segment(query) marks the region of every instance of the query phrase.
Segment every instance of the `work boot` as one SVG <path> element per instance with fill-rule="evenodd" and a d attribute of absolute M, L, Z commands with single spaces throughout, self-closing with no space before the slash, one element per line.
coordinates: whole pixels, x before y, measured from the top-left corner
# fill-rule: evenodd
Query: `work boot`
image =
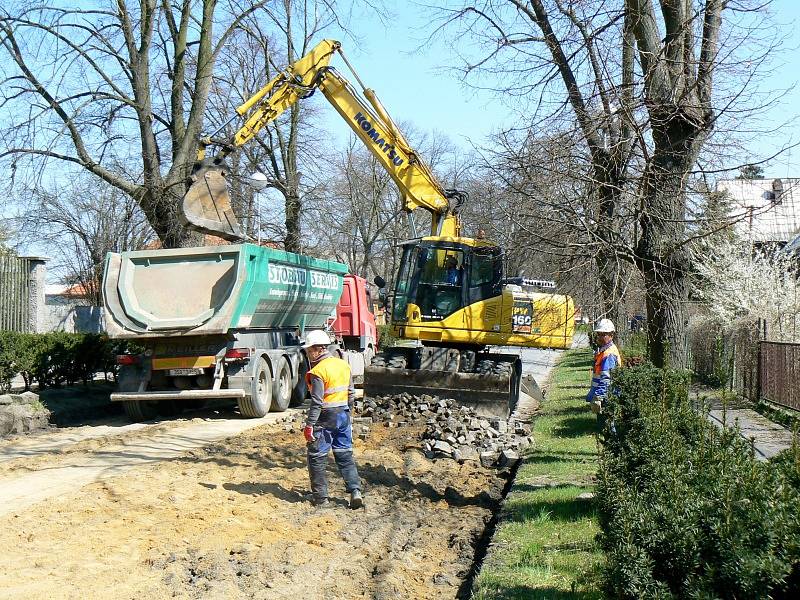
<path fill-rule="evenodd" d="M 363 498 L 360 489 L 356 489 L 351 492 L 350 497 L 350 509 L 358 509 L 363 507 Z"/>
<path fill-rule="evenodd" d="M 327 498 L 320 499 L 312 499 L 312 504 L 314 507 L 319 509 L 324 508 L 328 508 L 332 506 L 331 501 Z"/>

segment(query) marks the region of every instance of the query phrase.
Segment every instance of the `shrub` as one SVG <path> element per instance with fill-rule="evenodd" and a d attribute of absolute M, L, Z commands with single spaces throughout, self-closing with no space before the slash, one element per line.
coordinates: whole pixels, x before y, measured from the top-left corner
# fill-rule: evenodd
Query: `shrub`
<path fill-rule="evenodd" d="M 16 333 L 7 331 L 0 331 L 0 393 L 7 392 L 10 387 L 11 380 L 18 372 L 15 366 L 15 359 Z"/>
<path fill-rule="evenodd" d="M 608 423 L 602 445 L 597 497 L 601 530 L 599 541 L 607 556 L 603 574 L 604 592 L 614 598 L 787 598 L 798 593 L 800 557 L 800 451 L 796 447 L 771 463 L 756 462 L 752 448 L 732 429 L 721 431 L 712 426 L 688 399 L 686 374 L 644 366 L 614 371 L 614 383 L 619 393 L 607 403 L 615 432 Z"/>
<path fill-rule="evenodd" d="M 623 357 L 623 363 L 627 366 L 632 366 L 641 364 L 646 360 L 648 353 L 647 334 L 640 332 L 632 332 L 627 337 L 624 344 L 620 346 L 620 351 Z"/>
<path fill-rule="evenodd" d="M 379 350 L 383 350 L 392 346 L 396 343 L 398 338 L 392 335 L 391 324 L 378 325 L 377 327 L 379 340 L 378 344 Z"/>
<path fill-rule="evenodd" d="M 7 391 L 14 376 L 19 373 L 25 381 L 26 390 L 35 380 L 43 388 L 90 381 L 97 372 L 116 373 L 115 355 L 126 351 L 129 346 L 128 342 L 111 340 L 103 334 L 77 334 L 62 332 L 55 332 L 44 334 L 23 334 L 11 332 L 0 332 L 0 391 Z"/>

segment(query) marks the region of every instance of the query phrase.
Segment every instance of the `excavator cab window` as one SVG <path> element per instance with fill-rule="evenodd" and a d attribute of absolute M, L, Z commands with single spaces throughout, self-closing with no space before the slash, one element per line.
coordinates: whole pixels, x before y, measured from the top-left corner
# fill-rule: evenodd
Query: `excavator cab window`
<path fill-rule="evenodd" d="M 422 321 L 436 321 L 441 320 L 464 306 L 464 251 L 458 248 L 448 247 L 432 247 L 408 246 L 404 253 L 396 290 L 393 316 L 397 321 L 406 318 L 406 309 L 409 302 L 419 306 Z"/>
<path fill-rule="evenodd" d="M 416 303 L 420 308 L 422 320 L 440 320 L 451 314 L 463 306 L 463 295 L 462 291 L 464 254 L 461 250 L 452 248 L 426 248 L 420 250 L 420 258 L 424 257 L 424 262 L 420 261 L 420 277 L 416 291 Z"/>
<path fill-rule="evenodd" d="M 470 304 L 491 298 L 500 294 L 503 275 L 503 256 L 499 247 L 478 247 L 473 249 L 469 273 L 468 301 Z"/>
<path fill-rule="evenodd" d="M 420 270 L 420 264 L 424 265 L 427 249 L 416 246 L 406 246 L 401 260 L 401 264 L 397 279 L 394 298 L 392 314 L 393 320 L 400 321 L 405 320 L 406 316 L 406 311 L 409 300 L 416 285 L 414 282 L 418 278 Z"/>

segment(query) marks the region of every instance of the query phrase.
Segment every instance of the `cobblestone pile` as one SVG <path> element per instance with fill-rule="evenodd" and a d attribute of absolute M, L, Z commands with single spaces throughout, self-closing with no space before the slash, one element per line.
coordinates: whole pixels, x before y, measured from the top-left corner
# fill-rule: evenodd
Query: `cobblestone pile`
<path fill-rule="evenodd" d="M 366 439 L 372 426 L 401 427 L 411 424 L 425 424 L 422 449 L 428 458 L 449 458 L 459 462 L 478 461 L 485 467 L 511 467 L 520 460 L 521 453 L 532 443 L 530 425 L 512 417 L 508 419 L 479 417 L 473 408 L 460 405 L 452 399 L 444 399 L 429 395 L 416 396 L 406 393 L 396 395 L 359 399 L 354 404 L 353 429 L 354 436 Z"/>

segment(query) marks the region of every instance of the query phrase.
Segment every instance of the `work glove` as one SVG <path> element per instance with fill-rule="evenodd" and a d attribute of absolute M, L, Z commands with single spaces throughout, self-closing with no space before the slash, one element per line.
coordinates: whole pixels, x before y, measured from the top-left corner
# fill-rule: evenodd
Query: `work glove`
<path fill-rule="evenodd" d="M 307 425 L 303 428 L 303 434 L 305 438 L 308 443 L 311 443 L 315 441 L 313 426 Z"/>

